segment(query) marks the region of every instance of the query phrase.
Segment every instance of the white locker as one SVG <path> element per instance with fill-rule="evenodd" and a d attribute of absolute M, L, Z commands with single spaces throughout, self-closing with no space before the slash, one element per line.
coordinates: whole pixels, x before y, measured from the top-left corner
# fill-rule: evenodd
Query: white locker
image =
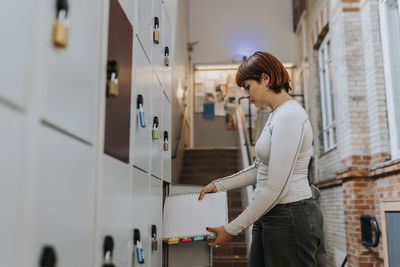
<path fill-rule="evenodd" d="M 164 50 L 163 37 L 165 29 L 165 23 L 163 15 L 163 9 L 162 4 L 160 0 L 152 0 L 153 4 L 153 10 L 152 15 L 153 13 L 153 18 L 157 17 L 159 21 L 159 43 L 157 44 L 153 42 L 152 45 L 152 57 L 151 62 L 154 70 L 157 77 L 161 82 L 162 83 L 163 70 L 164 62 Z"/>
<path fill-rule="evenodd" d="M 101 184 L 100 201 L 100 220 L 99 222 L 100 232 L 97 245 L 99 253 L 98 262 L 103 263 L 104 256 L 103 249 L 104 237 L 111 236 L 114 242 L 113 257 L 113 263 L 117 266 L 130 266 L 132 251 L 132 233 L 130 218 L 130 213 L 132 204 L 131 197 L 131 189 L 130 166 L 110 156 L 103 154 L 102 161 L 102 168 L 100 186 Z M 101 267 L 101 264 L 96 265 Z"/>
<path fill-rule="evenodd" d="M 163 27 L 164 25 L 163 34 L 163 57 L 165 57 L 165 47 L 168 47 L 169 53 L 169 66 L 163 65 L 163 76 L 162 81 L 163 85 L 163 89 L 169 99 L 171 100 L 171 93 L 172 75 L 172 71 L 171 71 L 173 64 L 173 59 L 174 49 L 172 46 L 172 36 L 171 25 L 166 12 L 165 6 L 164 4 L 163 13 Z"/>
<path fill-rule="evenodd" d="M 162 90 L 161 85 L 158 80 L 153 73 L 152 103 L 152 124 L 155 117 L 159 118 L 159 128 L 158 126 L 159 138 L 156 140 L 152 139 L 151 150 L 151 174 L 161 179 L 162 177 L 162 164 L 163 130 L 164 126 L 163 109 L 163 94 Z"/>
<path fill-rule="evenodd" d="M 131 116 L 134 117 L 132 131 L 134 132 L 131 143 L 132 156 L 133 160 L 133 165 L 149 173 L 150 155 L 151 129 L 152 128 L 151 107 L 152 74 L 152 68 L 146 57 L 142 48 L 138 42 L 135 42 L 136 59 L 134 92 L 132 94 L 132 111 Z M 137 110 L 137 101 L 141 94 L 143 101 L 143 107 L 145 127 L 142 127 L 140 121 L 140 113 L 138 108 Z"/>
<path fill-rule="evenodd" d="M 35 238 L 34 242 L 35 254 L 39 259 L 43 246 L 48 245 L 53 247 L 57 256 L 57 267 L 83 267 L 92 266 L 93 238 L 94 227 L 95 171 L 95 148 L 78 141 L 44 125 L 38 125 L 37 136 L 38 140 L 36 149 L 37 153 L 34 163 L 35 223 Z"/>
<path fill-rule="evenodd" d="M 133 183 L 132 188 L 132 194 L 131 225 L 132 231 L 137 228 L 140 232 L 140 238 L 142 245 L 143 250 L 144 264 L 139 264 L 136 249 L 135 250 L 132 257 L 132 267 L 143 267 L 150 266 L 149 261 L 150 263 L 149 257 L 150 253 L 149 249 L 150 245 L 150 231 L 151 226 L 149 220 L 150 207 L 149 202 L 149 174 L 145 173 L 137 168 L 132 168 L 132 179 Z"/>
<path fill-rule="evenodd" d="M 0 247 L 2 257 L 1 262 L 1 266 L 13 266 L 17 267 L 22 266 L 20 261 L 23 254 L 21 250 L 21 246 L 23 241 L 22 230 L 23 224 L 22 208 L 24 181 L 22 171 L 24 162 L 23 161 L 24 147 L 25 143 L 23 139 L 26 130 L 24 126 L 24 116 L 20 113 L 0 104 L 0 127 L 1 131 L 0 146 L 0 208 L 1 212 L 0 229 L 0 234 L 2 241 Z"/>
<path fill-rule="evenodd" d="M 163 121 L 164 131 L 168 132 L 168 149 L 167 151 L 163 150 L 163 180 L 167 182 L 171 183 L 171 176 L 172 178 L 171 169 L 171 151 L 173 151 L 172 143 L 171 124 L 171 105 L 169 101 L 165 95 L 163 95 Z"/>
<path fill-rule="evenodd" d="M 0 31 L 2 36 L 0 44 L 1 57 L 0 74 L 0 98 L 6 99 L 16 105 L 22 107 L 26 106 L 27 95 L 31 82 L 29 75 L 29 68 L 32 64 L 31 52 L 33 31 L 35 12 L 35 1 L 23 0 L 19 1 L 8 1 L 2 4 L 0 11 Z"/>
<path fill-rule="evenodd" d="M 157 236 L 156 234 L 157 245 L 151 245 L 151 241 L 149 249 L 150 253 L 150 262 L 152 267 L 158 267 L 162 266 L 162 202 L 163 198 L 162 191 L 162 181 L 154 177 L 150 177 L 150 209 L 151 213 L 149 217 L 150 221 L 149 221 L 151 225 L 156 225 L 156 230 Z"/>
<path fill-rule="evenodd" d="M 149 58 L 151 61 L 151 51 L 153 40 L 152 42 L 153 38 L 154 18 L 152 16 L 152 1 L 150 0 L 138 0 L 138 22 L 137 35 L 141 43 L 144 48 L 146 54 Z"/>
<path fill-rule="evenodd" d="M 95 139 L 97 119 L 97 106 L 99 98 L 99 93 L 104 93 L 106 89 L 100 88 L 100 78 L 104 76 L 101 72 L 107 70 L 100 66 L 102 54 L 102 48 L 106 41 L 104 31 L 108 29 L 102 29 L 102 5 L 105 1 L 91 0 L 82 1 L 78 0 L 68 0 L 69 7 L 66 18 L 69 22 L 67 44 L 66 48 L 55 47 L 53 43 L 53 33 L 57 15 L 54 0 L 37 1 L 39 8 L 39 21 L 36 32 L 38 39 L 38 53 L 40 61 L 34 66 L 40 69 L 38 81 L 38 87 L 41 91 L 41 107 L 40 111 L 41 117 L 50 123 L 88 142 L 93 144 Z"/>
<path fill-rule="evenodd" d="M 129 20 L 132 25 L 136 25 L 134 13 L 134 9 L 135 2 L 131 0 L 118 0 L 124 11 Z"/>

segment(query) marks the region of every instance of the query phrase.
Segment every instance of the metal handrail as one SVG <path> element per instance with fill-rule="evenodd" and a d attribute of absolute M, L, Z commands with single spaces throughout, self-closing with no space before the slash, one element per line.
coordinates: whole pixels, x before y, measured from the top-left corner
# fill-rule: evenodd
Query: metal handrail
<path fill-rule="evenodd" d="M 253 140 L 252 123 L 251 105 L 251 102 L 249 100 L 249 96 L 243 96 L 238 99 L 238 104 L 240 104 L 240 101 L 244 99 L 248 99 L 248 120 L 249 122 L 248 127 L 248 131 L 249 139 L 248 144 L 251 144 L 249 145 L 254 146 Z M 247 143 L 247 138 L 246 141 Z"/>
<path fill-rule="evenodd" d="M 186 120 L 186 115 L 188 110 L 188 106 L 186 106 L 184 112 L 183 116 L 182 117 L 182 121 L 178 138 L 177 137 L 177 142 L 175 147 L 175 151 L 173 155 L 171 155 L 171 159 L 173 159 L 177 158 L 178 154 L 178 150 L 182 135 L 183 127 Z"/>

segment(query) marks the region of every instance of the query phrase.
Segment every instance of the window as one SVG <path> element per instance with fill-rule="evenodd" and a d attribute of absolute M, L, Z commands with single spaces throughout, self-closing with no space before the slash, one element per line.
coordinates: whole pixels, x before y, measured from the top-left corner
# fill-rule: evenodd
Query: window
<path fill-rule="evenodd" d="M 323 144 L 323 148 L 324 152 L 328 151 L 332 149 L 336 146 L 336 129 L 334 111 L 332 87 L 332 62 L 330 58 L 330 39 L 326 36 L 324 40 L 321 44 L 318 52 L 319 68 L 320 83 L 321 99 L 322 121 Z"/>
<path fill-rule="evenodd" d="M 400 16 L 398 4 L 398 0 L 380 0 L 379 8 L 380 16 L 381 34 L 384 65 L 386 96 L 388 116 L 390 135 L 391 151 L 393 159 L 400 158 L 400 77 Z"/>

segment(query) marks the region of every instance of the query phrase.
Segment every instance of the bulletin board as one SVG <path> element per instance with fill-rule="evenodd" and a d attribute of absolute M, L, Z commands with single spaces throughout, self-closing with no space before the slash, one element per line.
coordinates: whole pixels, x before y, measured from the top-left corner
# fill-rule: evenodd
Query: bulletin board
<path fill-rule="evenodd" d="M 195 112 L 199 113 L 203 112 L 203 104 L 207 102 L 213 102 L 215 105 L 215 116 L 225 116 L 228 102 L 230 97 L 235 97 L 238 90 L 242 90 L 235 84 L 235 76 L 238 68 L 230 69 L 198 69 L 197 70 L 195 66 L 194 75 L 194 102 Z"/>

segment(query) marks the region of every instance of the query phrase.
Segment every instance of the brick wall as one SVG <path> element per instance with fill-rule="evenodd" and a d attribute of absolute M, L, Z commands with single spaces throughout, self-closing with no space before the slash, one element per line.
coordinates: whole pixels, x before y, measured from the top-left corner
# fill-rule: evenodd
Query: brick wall
<path fill-rule="evenodd" d="M 365 75 L 367 95 L 370 142 L 371 155 L 374 155 L 378 162 L 380 157 L 379 154 L 383 154 L 384 159 L 390 152 L 389 133 L 388 127 L 386 103 L 386 95 L 384 78 L 383 63 L 382 48 L 380 34 L 378 1 L 362 0 L 361 3 L 361 13 L 362 31 L 365 67 Z"/>
<path fill-rule="evenodd" d="M 370 167 L 362 167 L 363 162 L 369 159 L 358 156 L 353 156 L 347 160 L 349 167 L 345 170 L 338 173 L 338 178 L 343 180 L 343 188 L 344 208 L 346 231 L 346 243 L 349 266 L 364 266 L 379 267 L 383 266 L 383 244 L 384 240 L 382 238 L 377 248 L 366 247 L 361 244 L 360 215 L 370 215 L 376 217 L 382 230 L 382 221 L 380 207 L 382 201 L 386 199 L 396 199 L 400 198 L 400 160 L 387 161 L 376 164 L 369 164 Z"/>
<path fill-rule="evenodd" d="M 305 58 L 309 79 L 308 96 L 310 119 L 313 126 L 315 161 L 317 181 L 322 189 L 322 207 L 325 219 L 327 253 L 323 260 L 325 266 L 334 266 L 340 264 L 338 254 L 346 248 L 349 266 L 383 266 L 383 240 L 377 248 L 367 248 L 361 244 L 360 215 L 365 214 L 376 216 L 380 224 L 380 204 L 383 199 L 392 198 L 400 198 L 400 160 L 390 161 L 390 148 L 386 104 L 386 95 L 383 70 L 382 51 L 380 36 L 378 5 L 378 0 L 331 0 L 329 1 L 307 1 L 305 22 L 308 40 Z M 333 94 L 336 123 L 337 147 L 329 152 L 320 151 L 322 146 L 320 93 L 318 67 L 318 59 L 316 47 L 321 38 L 321 29 L 329 22 L 329 34 L 331 41 L 331 57 L 333 65 Z"/>
<path fill-rule="evenodd" d="M 325 238 L 326 254 L 323 258 L 322 261 L 323 266 L 327 267 L 334 266 L 339 266 L 343 261 L 346 254 L 346 241 L 344 225 L 344 212 L 343 199 L 342 186 L 341 185 L 332 187 L 321 190 L 321 207 L 324 217 Z"/>

